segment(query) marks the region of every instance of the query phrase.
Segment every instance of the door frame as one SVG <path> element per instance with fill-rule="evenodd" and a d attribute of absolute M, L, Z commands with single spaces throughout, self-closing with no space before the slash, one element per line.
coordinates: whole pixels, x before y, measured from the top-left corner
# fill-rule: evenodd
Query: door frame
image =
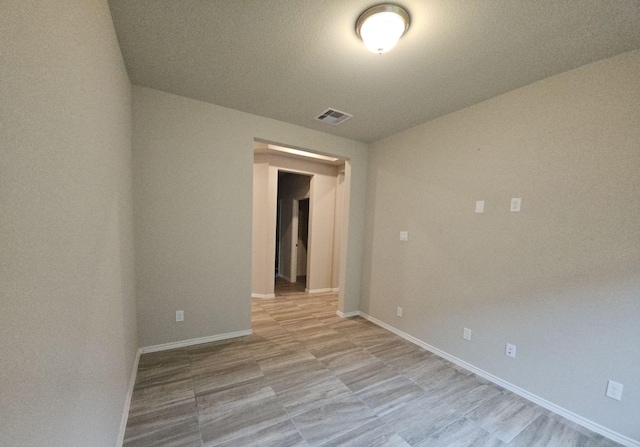
<path fill-rule="evenodd" d="M 291 258 L 290 275 L 289 277 L 294 283 L 297 282 L 298 273 L 297 269 L 298 257 L 298 247 L 299 225 L 299 207 L 300 201 L 307 200 L 309 201 L 309 211 L 311 206 L 311 200 L 310 196 L 305 196 L 292 199 L 291 247 Z M 305 273 L 305 277 L 308 277 L 309 263 L 309 259 L 311 251 L 309 238 L 307 236 L 307 263 L 306 261 L 307 269 Z M 310 213 L 307 217 L 307 235 L 309 235 L 311 231 L 311 224 Z"/>
<path fill-rule="evenodd" d="M 299 199 L 292 199 L 292 213 L 291 236 L 291 245 L 290 268 L 289 277 L 292 282 L 297 282 L 297 261 L 298 249 L 297 245 L 298 241 L 299 213 Z"/>

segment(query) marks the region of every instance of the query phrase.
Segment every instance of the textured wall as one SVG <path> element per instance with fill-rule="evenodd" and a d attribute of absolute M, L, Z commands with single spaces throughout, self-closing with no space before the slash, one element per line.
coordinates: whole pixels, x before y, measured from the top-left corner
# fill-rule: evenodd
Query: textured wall
<path fill-rule="evenodd" d="M 273 278 L 269 269 L 265 268 L 265 262 L 267 262 L 267 249 L 268 231 L 270 227 L 267 224 L 268 204 L 269 164 L 266 162 L 262 163 L 254 163 L 253 168 L 253 179 L 252 242 L 252 283 L 251 292 L 262 295 L 273 294 Z"/>
<path fill-rule="evenodd" d="M 345 178 L 342 170 L 336 180 L 336 193 L 335 216 L 334 230 L 333 251 L 332 278 L 331 289 L 339 289 L 340 285 L 340 276 L 341 244 L 343 236 L 342 230 L 344 222 L 344 182 Z"/>
<path fill-rule="evenodd" d="M 389 137 L 372 145 L 369 170 L 367 224 L 362 310 L 438 348 L 589 419 L 640 441 L 640 376 L 637 369 L 640 364 L 640 186 L 640 52 L 632 52 L 561 74 Z M 621 402 L 603 396 L 609 378 L 625 385 Z M 503 356 L 506 341 L 517 345 L 517 360 Z M 522 212 L 509 213 L 510 198 L 522 197 Z M 475 200 L 485 200 L 485 214 L 474 214 Z M 471 343 L 461 339 L 463 326 L 474 330 Z M 409 231 L 408 242 L 398 241 L 401 230 Z M 404 318 L 395 317 L 396 306 L 404 307 Z"/>
<path fill-rule="evenodd" d="M 145 346 L 250 329 L 250 301 L 252 282 L 252 216 L 253 150 L 254 138 L 318 150 L 350 158 L 354 164 L 355 178 L 350 192 L 357 199 L 352 218 L 354 235 L 348 248 L 347 263 L 352 266 L 345 276 L 353 285 L 347 298 L 357 307 L 359 292 L 367 153 L 364 144 L 292 125 L 141 87 L 134 87 L 134 186 L 137 288 L 140 344 Z M 175 312 L 179 309 L 185 310 L 185 322 L 175 324 Z M 273 208 L 273 229 L 268 231 L 275 235 L 275 204 Z M 274 253 L 275 248 L 267 244 L 265 253 Z"/>
<path fill-rule="evenodd" d="M 3 304 L 0 321 L 0 446 L 111 446 L 116 442 L 137 345 L 133 263 L 131 175 L 131 87 L 123 64 L 106 1 L 91 0 L 31 1 L 3 1 L 0 17 L 1 76 L 0 97 L 0 300 Z"/>
<path fill-rule="evenodd" d="M 311 183 L 311 195 L 309 219 L 308 248 L 310 252 L 308 270 L 307 287 L 311 292 L 318 291 L 329 291 L 332 287 L 333 248 L 335 235 L 334 231 L 337 178 L 335 174 L 330 176 L 317 174 L 313 177 Z"/>

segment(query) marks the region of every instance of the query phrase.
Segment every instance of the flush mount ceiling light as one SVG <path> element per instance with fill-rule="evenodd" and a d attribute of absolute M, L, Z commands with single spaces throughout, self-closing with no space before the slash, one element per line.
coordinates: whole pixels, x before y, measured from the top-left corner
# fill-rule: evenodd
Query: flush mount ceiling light
<path fill-rule="evenodd" d="M 374 6 L 368 9 L 361 14 L 356 23 L 356 32 L 370 51 L 381 54 L 386 52 L 393 48 L 404 33 L 408 30 L 410 23 L 410 17 L 408 11 L 397 5 L 385 3 Z"/>

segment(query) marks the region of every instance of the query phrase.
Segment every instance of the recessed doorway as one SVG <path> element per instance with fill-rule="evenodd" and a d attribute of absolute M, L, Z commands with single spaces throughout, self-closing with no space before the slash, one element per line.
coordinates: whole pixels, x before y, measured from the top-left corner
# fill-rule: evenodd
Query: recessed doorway
<path fill-rule="evenodd" d="M 343 268 L 345 223 L 348 215 L 348 190 L 345 186 L 345 160 L 335 159 L 319 161 L 269 150 L 268 145 L 256 141 L 254 149 L 253 260 L 252 298 L 271 298 L 277 295 L 276 290 L 284 286 L 287 292 L 291 291 L 314 294 L 331 292 L 339 293 Z"/>
<path fill-rule="evenodd" d="M 310 201 L 312 176 L 284 171 L 278 171 L 278 219 L 276 233 L 276 259 L 274 292 L 276 296 L 293 293 L 304 293 L 307 288 L 307 282 L 310 252 L 309 239 L 310 211 Z"/>

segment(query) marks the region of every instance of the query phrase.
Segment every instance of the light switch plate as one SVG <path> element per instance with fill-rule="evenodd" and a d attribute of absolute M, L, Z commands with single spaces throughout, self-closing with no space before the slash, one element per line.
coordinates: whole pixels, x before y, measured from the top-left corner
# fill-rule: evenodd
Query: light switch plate
<path fill-rule="evenodd" d="M 403 312 L 403 308 L 401 307 L 397 307 L 397 315 L 398 317 L 402 317 Z"/>
<path fill-rule="evenodd" d="M 400 231 L 400 241 L 408 241 L 408 232 L 406 231 Z"/>
<path fill-rule="evenodd" d="M 184 321 L 184 312 L 183 310 L 179 310 L 177 311 L 176 312 L 176 322 L 180 322 Z"/>
<path fill-rule="evenodd" d="M 463 339 L 470 341 L 471 339 L 471 330 L 468 328 L 464 328 L 463 333 Z"/>
<path fill-rule="evenodd" d="M 616 400 L 621 400 L 623 388 L 623 385 L 617 382 L 610 380 L 609 379 L 606 392 L 606 396 Z"/>
<path fill-rule="evenodd" d="M 475 209 L 475 213 L 483 213 L 484 211 L 484 201 L 482 200 L 480 201 L 476 201 Z"/>
<path fill-rule="evenodd" d="M 511 201 L 510 211 L 513 212 L 520 212 L 521 206 L 521 198 L 512 198 Z"/>

